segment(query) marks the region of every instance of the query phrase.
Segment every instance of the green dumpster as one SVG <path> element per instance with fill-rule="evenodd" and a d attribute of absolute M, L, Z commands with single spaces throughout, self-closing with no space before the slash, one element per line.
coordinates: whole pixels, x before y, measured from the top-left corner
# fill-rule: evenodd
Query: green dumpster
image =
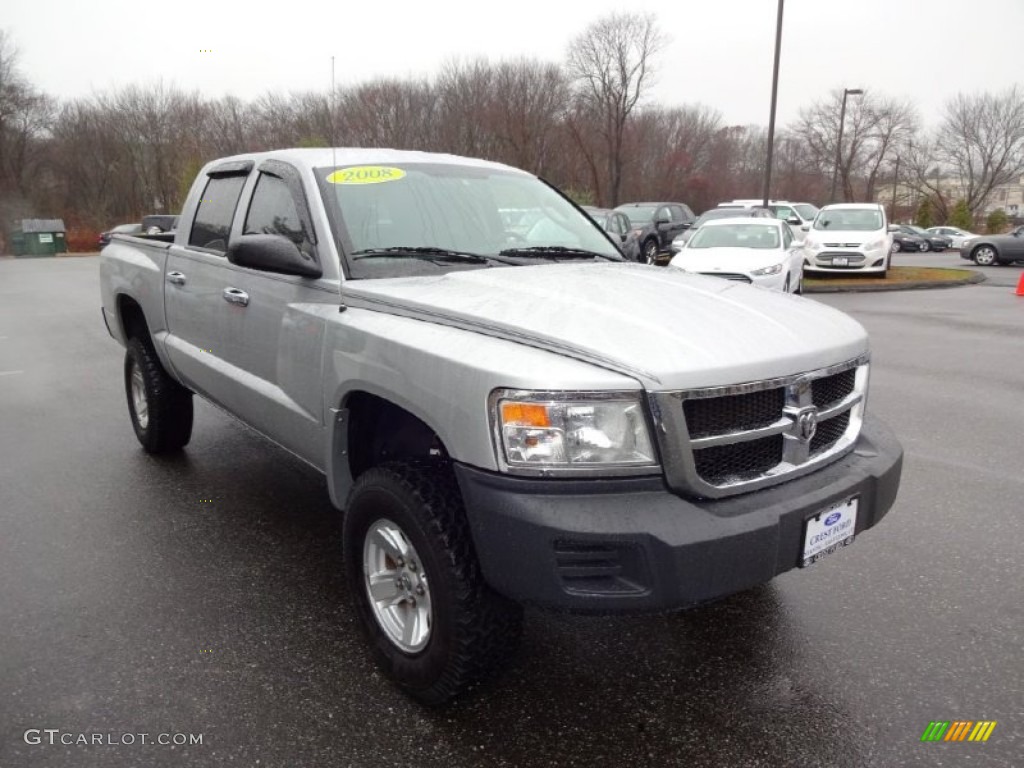
<path fill-rule="evenodd" d="M 11 234 L 12 249 L 16 257 L 23 258 L 50 256 L 67 252 L 64 222 L 60 219 L 25 219 L 20 221 L 20 227 Z"/>

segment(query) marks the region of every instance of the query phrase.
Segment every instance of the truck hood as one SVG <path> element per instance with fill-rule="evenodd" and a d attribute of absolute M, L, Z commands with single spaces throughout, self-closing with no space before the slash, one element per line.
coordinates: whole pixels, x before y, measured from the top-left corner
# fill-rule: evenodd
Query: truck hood
<path fill-rule="evenodd" d="M 867 334 L 851 317 L 813 301 L 730 281 L 687 274 L 679 270 L 624 263 L 579 263 L 481 269 L 446 273 L 438 276 L 346 281 L 341 289 L 344 304 L 456 327 L 552 351 L 634 377 L 650 390 L 668 390 L 735 384 L 814 370 L 857 357 L 868 351 Z M 539 385 L 544 371 L 537 371 Z"/>

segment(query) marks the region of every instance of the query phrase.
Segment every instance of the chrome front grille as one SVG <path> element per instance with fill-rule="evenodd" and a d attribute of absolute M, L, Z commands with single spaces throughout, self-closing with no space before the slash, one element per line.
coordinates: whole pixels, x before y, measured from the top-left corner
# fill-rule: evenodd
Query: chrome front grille
<path fill-rule="evenodd" d="M 666 476 L 673 489 L 687 494 L 716 498 L 767 486 L 802 475 L 847 453 L 853 446 L 861 427 L 868 377 L 868 361 L 866 356 L 833 367 L 787 377 L 724 387 L 653 394 L 652 409 L 658 422 Z"/>

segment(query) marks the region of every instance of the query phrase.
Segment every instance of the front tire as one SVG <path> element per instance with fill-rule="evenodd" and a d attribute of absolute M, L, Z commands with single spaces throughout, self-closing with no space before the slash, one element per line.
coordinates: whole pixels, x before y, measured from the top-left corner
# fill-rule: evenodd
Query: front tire
<path fill-rule="evenodd" d="M 124 378 L 129 411 L 134 431 L 140 443 L 147 452 L 155 454 L 169 453 L 179 450 L 189 443 L 193 424 L 193 409 L 192 394 L 169 376 L 161 364 L 149 339 L 134 337 L 128 341 L 124 368 Z"/>
<path fill-rule="evenodd" d="M 972 260 L 979 266 L 992 266 L 997 261 L 997 253 L 993 247 L 989 246 L 980 246 L 972 252 Z"/>
<path fill-rule="evenodd" d="M 347 503 L 343 536 L 346 573 L 355 605 L 381 669 L 410 695 L 425 705 L 440 705 L 466 689 L 513 653 L 521 635 L 522 608 L 494 592 L 484 581 L 474 549 L 459 489 L 450 467 L 439 462 L 393 462 L 369 469 L 356 480 Z"/>
<path fill-rule="evenodd" d="M 930 243 L 926 240 L 920 245 L 920 252 L 927 252 L 931 250 Z"/>

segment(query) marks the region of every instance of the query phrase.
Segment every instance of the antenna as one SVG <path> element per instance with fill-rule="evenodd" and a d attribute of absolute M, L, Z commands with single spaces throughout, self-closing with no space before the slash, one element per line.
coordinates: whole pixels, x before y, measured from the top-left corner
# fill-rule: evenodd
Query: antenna
<path fill-rule="evenodd" d="M 332 168 L 337 168 L 336 157 L 335 115 L 336 110 L 335 97 L 336 93 L 335 78 L 335 56 L 331 56 L 331 89 L 329 101 L 330 117 L 330 139 L 332 151 Z"/>

